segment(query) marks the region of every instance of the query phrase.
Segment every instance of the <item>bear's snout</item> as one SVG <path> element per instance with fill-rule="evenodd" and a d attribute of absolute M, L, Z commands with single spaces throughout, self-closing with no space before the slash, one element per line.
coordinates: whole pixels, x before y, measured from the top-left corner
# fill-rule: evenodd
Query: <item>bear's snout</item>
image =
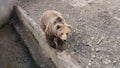
<path fill-rule="evenodd" d="M 62 40 L 65 42 L 66 42 L 66 40 Z"/>
<path fill-rule="evenodd" d="M 63 35 L 59 38 L 64 42 L 67 40 L 67 36 L 65 35 Z"/>

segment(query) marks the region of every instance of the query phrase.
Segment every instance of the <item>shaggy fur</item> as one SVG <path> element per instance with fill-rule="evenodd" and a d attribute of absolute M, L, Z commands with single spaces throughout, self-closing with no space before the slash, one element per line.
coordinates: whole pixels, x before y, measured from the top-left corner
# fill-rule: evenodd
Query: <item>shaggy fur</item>
<path fill-rule="evenodd" d="M 71 27 L 71 26 L 67 24 L 62 16 L 63 15 L 58 12 L 53 10 L 49 10 L 47 11 L 46 11 L 42 14 L 41 19 L 40 23 L 41 21 L 41 24 L 40 24 L 42 28 L 46 35 L 46 39 L 51 43 L 54 42 L 54 38 L 58 38 L 58 40 L 56 41 L 62 41 L 60 42 L 56 42 L 58 43 L 59 46 L 59 44 L 62 45 L 61 43 L 63 43 L 63 41 L 66 41 L 67 37 L 67 35 L 70 33 L 71 29 L 70 31 Z M 53 43 L 52 45 L 58 45 L 54 43 Z M 56 48 L 56 46 L 53 46 L 53 48 Z"/>

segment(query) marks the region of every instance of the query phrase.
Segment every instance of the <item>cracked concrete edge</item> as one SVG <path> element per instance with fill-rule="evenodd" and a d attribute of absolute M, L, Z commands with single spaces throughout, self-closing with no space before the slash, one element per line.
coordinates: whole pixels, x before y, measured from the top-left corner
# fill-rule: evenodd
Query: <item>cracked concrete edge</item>
<path fill-rule="evenodd" d="M 42 31 L 39 29 L 41 29 L 39 25 L 28 15 L 27 16 L 27 12 L 19 6 L 15 6 L 15 10 L 17 13 L 18 17 L 22 22 L 25 27 L 32 33 L 37 41 L 38 41 L 41 48 L 45 55 L 49 58 L 51 58 L 51 59 L 56 66 L 58 68 L 82 68 L 82 66 L 80 66 L 78 62 L 76 61 L 78 60 L 76 60 L 72 57 L 71 56 L 68 52 L 64 51 L 63 52 L 59 52 L 51 48 L 46 42 L 43 38 L 42 34 L 41 36 Z"/>

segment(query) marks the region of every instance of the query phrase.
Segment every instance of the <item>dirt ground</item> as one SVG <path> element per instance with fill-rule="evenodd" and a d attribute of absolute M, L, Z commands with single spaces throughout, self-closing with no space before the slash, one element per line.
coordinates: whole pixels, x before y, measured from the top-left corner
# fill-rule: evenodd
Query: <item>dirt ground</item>
<path fill-rule="evenodd" d="M 64 18 L 67 20 L 65 21 L 72 25 L 72 32 L 65 45 L 64 46 L 71 51 L 71 55 L 74 55 L 80 64 L 84 68 L 119 68 L 120 66 L 120 26 L 120 4 L 120 0 L 70 0 L 72 1 L 68 0 L 19 0 L 19 5 L 26 10 L 31 17 L 38 23 L 39 23 L 40 17 L 44 10 L 56 10 L 62 13 Z"/>

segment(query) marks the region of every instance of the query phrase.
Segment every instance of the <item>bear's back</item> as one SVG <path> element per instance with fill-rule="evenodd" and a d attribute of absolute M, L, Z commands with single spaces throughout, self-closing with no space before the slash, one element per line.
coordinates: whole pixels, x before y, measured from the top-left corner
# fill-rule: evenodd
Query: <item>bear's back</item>
<path fill-rule="evenodd" d="M 64 18 L 61 16 L 63 15 L 58 12 L 54 10 L 48 10 L 44 12 L 41 16 L 41 20 L 40 23 L 42 24 L 40 24 L 43 30 L 45 30 L 48 24 L 51 24 L 52 25 L 58 16 L 59 17 Z"/>

